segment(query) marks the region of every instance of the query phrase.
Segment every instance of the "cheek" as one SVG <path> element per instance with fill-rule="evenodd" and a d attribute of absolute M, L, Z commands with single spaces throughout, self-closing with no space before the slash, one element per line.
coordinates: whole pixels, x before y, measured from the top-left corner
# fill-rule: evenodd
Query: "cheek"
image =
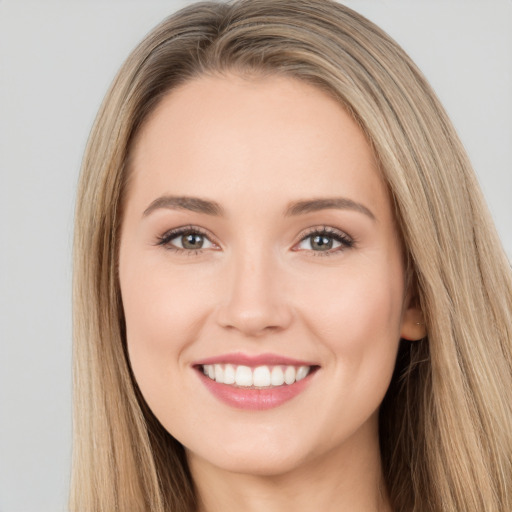
<path fill-rule="evenodd" d="M 399 279 L 378 278 L 379 274 L 358 272 L 347 275 L 336 283 L 326 279 L 322 293 L 317 287 L 313 288 L 304 304 L 304 318 L 310 331 L 326 350 L 324 358 L 326 374 L 332 384 L 331 392 L 321 396 L 322 407 L 315 411 L 320 423 L 332 425 L 332 438 L 346 439 L 376 413 L 388 388 L 393 373 L 400 336 L 400 326 L 403 289 Z"/>
<path fill-rule="evenodd" d="M 198 337 L 205 314 L 205 307 L 199 307 L 198 298 L 198 284 L 185 272 L 170 272 L 166 266 L 154 262 L 126 260 L 120 267 L 121 292 L 126 324 L 127 345 L 130 362 L 137 382 L 146 401 L 153 411 L 167 410 L 172 414 L 173 409 L 181 405 L 168 398 L 183 396 L 183 390 L 172 393 L 169 386 L 179 383 L 180 379 L 169 379 L 173 375 L 178 375 L 187 369 L 183 354 L 186 350 Z"/>
<path fill-rule="evenodd" d="M 134 243 L 135 249 L 131 248 L 129 239 L 120 261 L 120 276 L 121 292 L 127 327 L 129 344 L 147 344 L 160 355 L 172 351 L 176 352 L 196 338 L 197 332 L 201 325 L 207 310 L 215 299 L 214 288 L 211 277 L 212 270 L 189 264 L 177 265 L 170 264 L 171 254 L 166 254 L 165 249 L 157 250 L 152 246 L 142 250 Z"/>
<path fill-rule="evenodd" d="M 389 384 L 394 367 L 399 342 L 404 288 L 401 267 L 395 260 L 391 264 L 387 262 L 373 267 L 369 265 L 359 269 L 353 268 L 336 276 L 327 277 L 310 288 L 306 296 L 305 289 L 300 292 L 304 297 L 301 309 L 308 328 L 327 350 L 327 359 L 333 368 L 341 389 L 346 389 L 346 401 L 352 397 L 367 397 L 370 407 L 378 406 Z"/>
<path fill-rule="evenodd" d="M 403 283 L 395 277 L 400 275 L 399 271 L 393 276 L 386 268 L 384 272 L 371 271 L 359 272 L 350 271 L 341 275 L 325 276 L 325 279 L 316 282 L 314 287 L 305 283 L 302 291 L 297 290 L 297 296 L 303 296 L 301 307 L 312 329 L 318 332 L 319 337 L 329 341 L 334 347 L 349 349 L 352 344 L 356 343 L 355 349 L 376 342 L 380 339 L 399 339 L 403 296 Z"/>

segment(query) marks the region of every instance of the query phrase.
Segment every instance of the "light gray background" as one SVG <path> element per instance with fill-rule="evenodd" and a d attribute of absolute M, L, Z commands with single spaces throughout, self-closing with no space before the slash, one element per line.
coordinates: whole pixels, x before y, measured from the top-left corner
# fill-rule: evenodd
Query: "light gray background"
<path fill-rule="evenodd" d="M 191 3 L 186 1 L 124 0 L 96 1 L 76 0 L 56 1 L 0 0 L 0 224 L 1 228 L 0 287 L 0 512 L 54 512 L 66 509 L 71 445 L 71 310 L 70 306 L 71 254 L 74 191 L 81 157 L 89 130 L 102 97 L 121 62 L 148 30 L 178 7 Z M 356 0 L 345 2 L 379 24 L 401 43 L 423 70 L 447 108 L 473 161 L 509 257 L 512 251 L 512 0 L 449 1 L 395 0 Z"/>

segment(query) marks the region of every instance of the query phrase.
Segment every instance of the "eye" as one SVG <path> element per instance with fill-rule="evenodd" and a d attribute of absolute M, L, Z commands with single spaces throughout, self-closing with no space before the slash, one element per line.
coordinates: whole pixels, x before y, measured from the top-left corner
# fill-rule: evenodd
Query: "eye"
<path fill-rule="evenodd" d="M 296 246 L 296 250 L 304 250 L 311 251 L 325 255 L 336 253 L 353 246 L 354 242 L 348 235 L 336 229 L 328 227 L 325 227 L 321 229 L 316 228 L 311 231 L 305 236 L 301 240 Z"/>
<path fill-rule="evenodd" d="M 158 245 L 162 245 L 169 249 L 179 252 L 195 252 L 214 248 L 218 248 L 209 238 L 206 234 L 199 229 L 194 227 L 185 227 L 169 231 L 159 238 Z"/>

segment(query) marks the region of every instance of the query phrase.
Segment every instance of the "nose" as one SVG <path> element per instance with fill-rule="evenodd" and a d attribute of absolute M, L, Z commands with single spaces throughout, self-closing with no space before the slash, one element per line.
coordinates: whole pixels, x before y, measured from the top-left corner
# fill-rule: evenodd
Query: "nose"
<path fill-rule="evenodd" d="M 229 266 L 224 296 L 217 311 L 217 321 L 224 328 L 238 331 L 246 336 L 259 337 L 267 333 L 281 331 L 287 328 L 291 324 L 293 316 L 288 299 L 283 271 L 269 253 L 257 255 L 253 254 L 251 256 L 241 255 L 234 257 Z"/>

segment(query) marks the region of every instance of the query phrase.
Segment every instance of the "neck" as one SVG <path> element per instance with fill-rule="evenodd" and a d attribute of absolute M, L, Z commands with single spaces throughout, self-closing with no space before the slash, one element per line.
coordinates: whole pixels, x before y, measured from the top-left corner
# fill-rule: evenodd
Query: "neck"
<path fill-rule="evenodd" d="M 188 453 L 189 464 L 199 497 L 199 512 L 229 512 L 243 510 L 249 512 L 282 512 L 292 510 L 296 512 L 309 512 L 313 510 L 322 510 L 322 512 L 346 511 L 355 512 L 391 512 L 382 474 L 378 436 L 373 435 L 370 439 L 364 432 L 360 432 L 351 439 L 336 449 L 310 459 L 282 473 L 270 475 L 253 475 L 223 470 L 210 462 L 193 454 Z"/>

